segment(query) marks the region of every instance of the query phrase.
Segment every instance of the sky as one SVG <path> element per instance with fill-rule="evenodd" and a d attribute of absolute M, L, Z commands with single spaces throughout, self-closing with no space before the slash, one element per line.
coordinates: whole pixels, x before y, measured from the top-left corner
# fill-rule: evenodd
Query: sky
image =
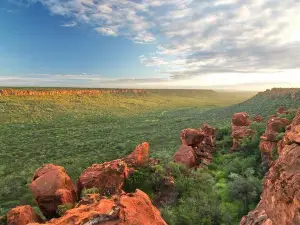
<path fill-rule="evenodd" d="M 253 90 L 258 91 L 274 87 L 300 87 L 300 0 L 294 0 L 96 0 L 0 0 L 0 86 L 45 86 L 135 88 L 196 88 L 230 90 Z"/>

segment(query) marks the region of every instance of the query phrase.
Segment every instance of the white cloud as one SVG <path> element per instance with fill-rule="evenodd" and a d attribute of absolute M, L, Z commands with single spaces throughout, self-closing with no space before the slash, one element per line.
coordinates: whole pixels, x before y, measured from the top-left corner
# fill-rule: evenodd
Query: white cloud
<path fill-rule="evenodd" d="M 70 23 L 67 23 L 63 24 L 60 26 L 67 27 L 74 27 L 78 24 L 74 21 Z"/>

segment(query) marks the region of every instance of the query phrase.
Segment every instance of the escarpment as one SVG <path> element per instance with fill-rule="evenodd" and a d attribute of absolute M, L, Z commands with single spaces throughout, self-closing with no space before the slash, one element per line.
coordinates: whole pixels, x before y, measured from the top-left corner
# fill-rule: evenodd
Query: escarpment
<path fill-rule="evenodd" d="M 58 95 L 92 95 L 109 94 L 130 93 L 146 93 L 149 91 L 142 89 L 48 89 L 34 90 L 18 89 L 14 89 L 10 88 L 12 89 L 4 89 L 0 90 L 0 96 L 37 96 Z"/>
<path fill-rule="evenodd" d="M 247 215 L 248 216 L 243 217 L 240 223 L 242 225 L 287 225 L 300 224 L 300 145 L 300 108 L 292 123 L 287 129 L 283 138 L 280 144 L 280 147 L 278 152 L 279 156 L 277 160 L 273 162 L 266 176 L 260 201 L 256 208 Z"/>

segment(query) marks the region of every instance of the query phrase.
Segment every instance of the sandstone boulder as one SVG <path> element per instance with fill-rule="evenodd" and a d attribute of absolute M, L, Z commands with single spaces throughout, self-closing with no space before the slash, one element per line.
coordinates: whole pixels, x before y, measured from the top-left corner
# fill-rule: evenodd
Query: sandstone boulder
<path fill-rule="evenodd" d="M 233 145 L 230 151 L 231 152 L 233 152 L 237 150 L 241 145 L 243 139 L 249 137 L 251 137 L 254 133 L 254 131 L 248 127 L 251 125 L 250 117 L 247 113 L 243 112 L 239 112 L 241 113 L 235 113 L 232 117 L 231 128 L 232 126 L 232 133 Z"/>
<path fill-rule="evenodd" d="M 203 140 L 204 139 L 204 135 L 200 130 L 194 129 L 185 129 L 181 131 L 180 136 L 182 144 L 183 145 L 185 145 L 195 147 L 199 145 Z"/>
<path fill-rule="evenodd" d="M 124 159 L 124 160 L 128 165 L 129 166 L 139 166 L 143 165 L 147 163 L 149 159 L 149 144 L 146 142 L 145 142 L 141 144 L 137 146 L 136 146 L 135 150 Z"/>
<path fill-rule="evenodd" d="M 195 167 L 196 165 L 196 161 L 194 149 L 190 146 L 184 145 L 182 145 L 178 151 L 174 154 L 173 159 L 175 163 L 183 164 L 184 165 L 189 168 Z"/>
<path fill-rule="evenodd" d="M 74 204 L 76 200 L 76 193 L 72 181 L 68 175 L 63 167 L 51 164 L 47 164 L 42 167 L 36 170 L 34 174 L 33 180 L 30 186 L 36 201 L 41 211 L 45 217 L 49 219 L 58 216 L 57 211 L 57 206 L 69 203 Z"/>
<path fill-rule="evenodd" d="M 96 199 L 93 195 L 93 200 L 89 201 L 92 203 L 83 204 L 73 209 L 67 211 L 63 217 L 46 222 L 45 225 L 71 225 L 78 224 L 87 225 L 124 225 L 167 225 L 165 221 L 162 218 L 158 209 L 153 206 L 149 197 L 143 192 L 137 189 L 135 193 L 127 194 L 123 194 L 119 196 L 115 196 L 110 199 L 101 199 L 100 196 Z M 38 225 L 37 223 L 28 225 Z"/>
<path fill-rule="evenodd" d="M 42 222 L 42 220 L 34 211 L 32 207 L 28 205 L 23 205 L 25 206 L 19 206 L 10 210 L 7 215 L 7 225 L 26 225 L 29 223 L 38 222 Z"/>
<path fill-rule="evenodd" d="M 289 114 L 289 112 L 285 107 L 281 106 L 279 108 L 278 106 L 277 113 L 278 115 L 283 114 Z"/>
<path fill-rule="evenodd" d="M 232 124 L 235 126 L 250 126 L 251 122 L 250 117 L 246 112 L 238 112 L 240 113 L 235 113 L 232 117 Z"/>
<path fill-rule="evenodd" d="M 272 154 L 272 150 L 276 148 L 279 140 L 278 139 L 278 134 L 285 130 L 285 129 L 290 123 L 289 119 L 283 118 L 279 118 L 276 116 L 271 116 L 267 123 L 266 129 L 264 134 L 261 137 L 260 148 L 262 156 L 263 163 L 266 167 L 266 171 L 268 169 L 271 164 L 273 160 Z"/>
<path fill-rule="evenodd" d="M 83 189 L 98 188 L 101 195 L 111 195 L 115 194 L 120 193 L 123 186 L 125 180 L 128 176 L 129 171 L 127 165 L 124 161 L 119 159 L 101 164 L 94 164 L 86 169 L 80 176 L 77 182 L 77 190 L 79 197 Z"/>

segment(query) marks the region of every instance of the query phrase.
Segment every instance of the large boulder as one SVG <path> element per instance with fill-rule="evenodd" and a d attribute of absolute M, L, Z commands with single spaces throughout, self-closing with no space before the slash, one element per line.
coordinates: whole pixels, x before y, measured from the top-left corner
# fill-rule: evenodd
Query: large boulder
<path fill-rule="evenodd" d="M 147 163 L 149 159 L 149 144 L 146 142 L 145 142 L 141 144 L 137 146 L 136 146 L 135 150 L 125 158 L 124 157 L 124 161 L 129 165 L 127 166 L 139 166 L 143 165 Z"/>
<path fill-rule="evenodd" d="M 300 144 L 296 142 L 283 142 L 280 143 L 281 149 L 279 152 L 279 156 L 277 160 L 273 162 L 266 176 L 260 202 L 255 210 L 252 211 L 241 220 L 241 225 L 280 225 L 287 224 L 285 225 L 300 224 L 300 150 Z M 293 132 L 297 132 L 297 128 L 300 124 L 300 109 L 297 115 L 289 129 L 286 131 L 284 139 L 285 139 L 289 136 L 297 135 Z"/>
<path fill-rule="evenodd" d="M 281 106 L 279 108 L 278 106 L 277 113 L 278 115 L 285 114 L 289 114 L 289 112 L 285 107 Z"/>
<path fill-rule="evenodd" d="M 29 223 L 38 222 L 36 223 L 42 222 L 42 220 L 34 211 L 32 207 L 28 205 L 23 205 L 25 206 L 19 206 L 10 210 L 7 215 L 7 225 L 26 225 Z"/>
<path fill-rule="evenodd" d="M 204 135 L 201 131 L 201 130 L 196 129 L 192 129 L 188 128 L 190 129 L 185 129 L 181 131 L 180 136 L 180 138 L 183 146 L 184 145 L 195 147 L 199 145 L 203 140 L 205 136 Z"/>
<path fill-rule="evenodd" d="M 63 205 L 69 203 L 74 204 L 76 200 L 76 193 L 72 181 L 68 175 L 63 167 L 51 164 L 47 164 L 42 167 L 36 170 L 32 181 L 30 185 L 30 188 L 32 191 L 36 201 L 41 211 L 45 217 L 49 219 L 58 216 L 57 209 L 59 205 Z"/>
<path fill-rule="evenodd" d="M 182 145 L 179 149 L 175 154 L 173 158 L 174 162 L 183 164 L 190 168 L 198 166 L 200 167 L 207 166 L 212 160 L 212 155 L 215 150 L 215 140 L 216 128 L 213 127 L 205 123 L 204 122 L 200 129 L 186 129 L 182 130 L 180 136 Z"/>
<path fill-rule="evenodd" d="M 250 117 L 247 113 L 243 112 L 239 112 L 241 113 L 235 113 L 232 117 L 231 128 L 232 126 L 232 133 L 233 145 L 231 149 L 230 148 L 230 152 L 233 152 L 237 150 L 241 145 L 243 139 L 249 137 L 251 137 L 254 133 L 255 132 L 251 129 L 249 127 L 251 123 Z"/>
<path fill-rule="evenodd" d="M 294 143 L 300 144 L 300 108 L 296 116 L 291 124 L 291 126 L 287 127 L 287 129 L 286 134 L 283 140 L 285 144 L 289 144 Z"/>
<path fill-rule="evenodd" d="M 78 179 L 77 184 L 77 190 L 79 197 L 83 189 L 97 188 L 102 195 L 111 195 L 121 193 L 121 190 L 124 184 L 124 182 L 128 175 L 128 169 L 127 165 L 124 161 L 119 159 L 101 164 L 94 164 L 90 167 L 89 167 L 82 173 Z"/>
<path fill-rule="evenodd" d="M 173 159 L 173 161 L 176 163 L 182 164 L 189 168 L 195 167 L 196 165 L 196 159 L 194 150 L 191 146 L 183 145 L 179 148 L 179 150 L 174 154 Z"/>
<path fill-rule="evenodd" d="M 149 197 L 143 192 L 137 189 L 135 193 L 127 194 L 123 194 L 119 196 L 115 196 L 110 199 L 101 199 L 100 196 L 91 196 L 94 198 L 90 201 L 86 201 L 88 203 L 79 205 L 73 209 L 67 211 L 63 217 L 49 221 L 44 224 L 47 225 L 72 225 L 76 224 L 89 225 L 149 225 L 167 225 L 161 216 L 159 210 L 153 206 Z M 38 222 L 33 224 L 27 224 L 30 225 L 38 225 Z"/>
<path fill-rule="evenodd" d="M 200 129 L 202 133 L 204 136 L 204 138 L 200 145 L 205 145 L 213 147 L 215 147 L 215 140 L 216 128 L 213 127 L 205 123 L 204 123 Z M 211 152 L 214 152 L 215 148 L 211 148 L 209 149 L 213 151 Z"/>
<path fill-rule="evenodd" d="M 281 132 L 285 131 L 286 127 L 290 124 L 289 120 L 285 118 L 280 118 L 276 116 L 271 116 L 267 123 L 266 129 L 264 134 L 261 137 L 260 147 L 262 159 L 262 164 L 265 165 L 267 171 L 273 160 L 272 154 L 272 150 L 276 148 L 279 140 L 278 141 L 278 136 Z M 280 144 L 278 149 L 279 149 L 281 145 Z"/>
<path fill-rule="evenodd" d="M 251 122 L 250 116 L 245 112 L 238 112 L 240 113 L 235 113 L 232 117 L 232 124 L 235 126 L 250 126 Z"/>

